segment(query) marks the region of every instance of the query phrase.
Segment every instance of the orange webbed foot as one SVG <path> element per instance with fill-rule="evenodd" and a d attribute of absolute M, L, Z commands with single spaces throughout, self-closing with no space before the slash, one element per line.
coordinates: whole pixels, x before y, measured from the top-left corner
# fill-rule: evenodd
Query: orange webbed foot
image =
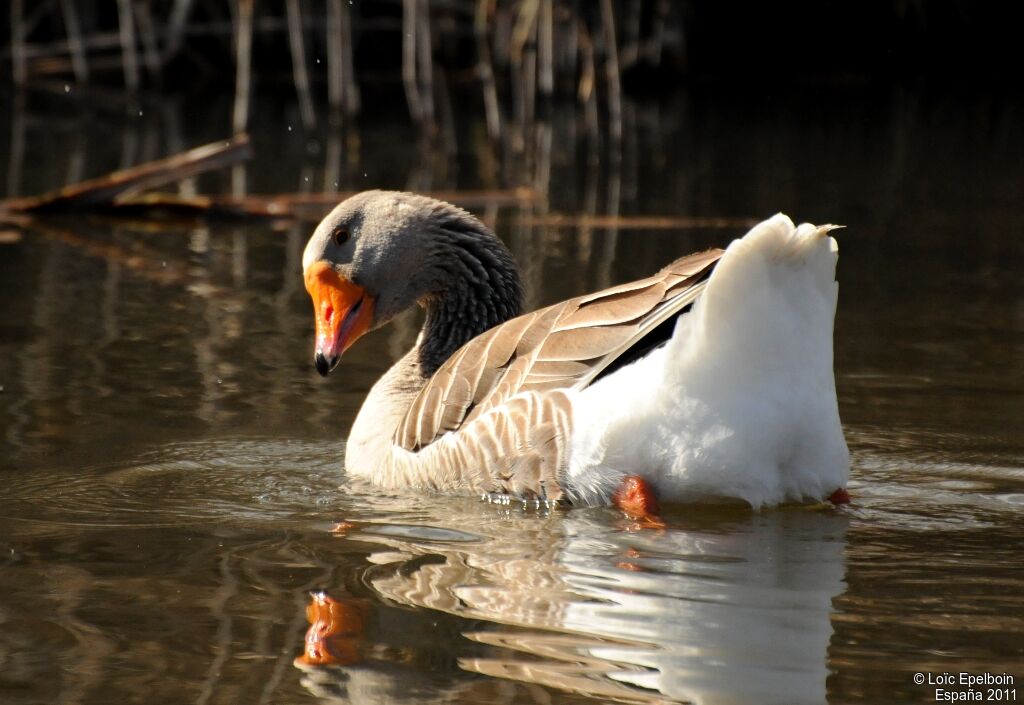
<path fill-rule="evenodd" d="M 659 516 L 660 509 L 656 494 L 650 484 L 640 476 L 631 475 L 624 478 L 613 495 L 612 501 L 614 505 L 626 514 L 630 518 L 638 522 L 641 528 L 662 528 L 666 526 Z"/>

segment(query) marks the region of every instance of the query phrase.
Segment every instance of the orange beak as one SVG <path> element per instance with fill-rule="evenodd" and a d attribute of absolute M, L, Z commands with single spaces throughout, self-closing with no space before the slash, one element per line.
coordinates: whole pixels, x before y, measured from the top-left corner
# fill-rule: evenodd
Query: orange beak
<path fill-rule="evenodd" d="M 325 262 L 317 262 L 311 266 L 304 276 L 306 289 L 313 300 L 316 324 L 315 367 L 322 376 L 326 376 L 336 365 L 341 355 L 351 344 L 368 330 L 373 320 L 374 300 L 363 288 L 340 276 Z"/>

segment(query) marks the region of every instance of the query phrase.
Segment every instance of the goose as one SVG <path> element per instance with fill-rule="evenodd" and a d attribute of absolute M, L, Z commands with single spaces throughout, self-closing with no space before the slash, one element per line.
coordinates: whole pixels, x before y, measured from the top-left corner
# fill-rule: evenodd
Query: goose
<path fill-rule="evenodd" d="M 652 275 L 522 314 L 523 288 L 515 261 L 503 242 L 473 215 L 446 202 L 406 192 L 366 191 L 342 201 L 316 227 L 302 255 L 303 276 L 315 313 L 315 369 L 326 377 L 353 342 L 416 304 L 425 309 L 425 320 L 414 346 L 379 379 L 368 394 L 346 439 L 345 474 L 391 490 L 406 488 L 497 499 L 587 506 L 614 505 L 641 515 L 657 513 L 658 503 L 745 503 L 756 509 L 783 503 L 845 502 L 850 458 L 839 418 L 833 366 L 833 329 L 838 290 L 835 275 L 838 252 L 831 225 L 795 224 L 780 212 L 726 247 L 681 257 Z"/>

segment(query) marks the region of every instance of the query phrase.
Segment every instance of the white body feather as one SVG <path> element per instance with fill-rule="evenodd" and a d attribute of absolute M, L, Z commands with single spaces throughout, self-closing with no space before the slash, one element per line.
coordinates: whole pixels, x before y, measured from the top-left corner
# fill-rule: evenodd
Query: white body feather
<path fill-rule="evenodd" d="M 837 299 L 835 240 L 827 235 L 832 226 L 795 225 L 782 213 L 760 224 L 730 245 L 691 312 L 680 317 L 672 339 L 649 355 L 572 394 L 573 422 L 567 493 L 581 503 L 605 503 L 624 475 L 639 474 L 652 483 L 663 501 L 686 502 L 738 499 L 757 507 L 785 502 L 819 501 L 847 484 L 849 456 L 839 419 L 833 369 L 833 325 Z"/>

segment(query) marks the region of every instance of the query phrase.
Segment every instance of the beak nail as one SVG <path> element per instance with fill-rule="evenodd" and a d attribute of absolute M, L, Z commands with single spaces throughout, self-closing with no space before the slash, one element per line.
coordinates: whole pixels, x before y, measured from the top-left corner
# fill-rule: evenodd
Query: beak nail
<path fill-rule="evenodd" d="M 317 371 L 322 377 L 326 377 L 337 362 L 338 358 L 336 356 L 329 359 L 321 352 L 317 351 L 315 355 L 314 364 Z"/>

